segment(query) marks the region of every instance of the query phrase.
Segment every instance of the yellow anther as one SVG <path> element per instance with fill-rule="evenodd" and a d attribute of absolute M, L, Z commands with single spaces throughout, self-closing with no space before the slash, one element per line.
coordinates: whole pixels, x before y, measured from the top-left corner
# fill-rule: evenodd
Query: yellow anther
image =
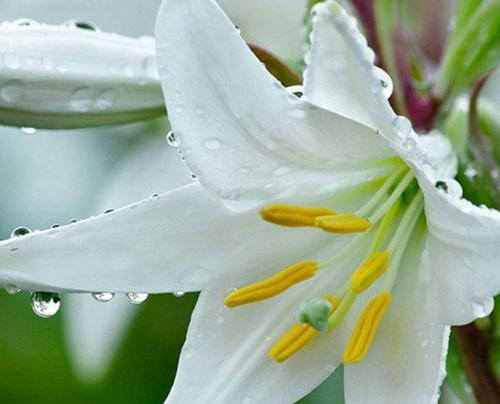
<path fill-rule="evenodd" d="M 361 293 L 373 284 L 387 269 L 390 255 L 388 251 L 382 251 L 374 254 L 363 263 L 355 272 L 352 277 L 351 289 L 357 293 Z"/>
<path fill-rule="evenodd" d="M 268 355 L 279 363 L 284 361 L 307 345 L 318 335 L 318 331 L 308 324 L 297 323 L 269 350 Z M 324 297 L 331 303 L 332 307 L 330 313 L 334 312 L 340 303 L 340 299 L 330 295 Z"/>
<path fill-rule="evenodd" d="M 320 216 L 315 219 L 315 225 L 325 231 L 343 234 L 364 232 L 371 226 L 370 222 L 366 219 L 362 217 L 352 214 L 338 214 L 336 215 L 330 215 Z"/>
<path fill-rule="evenodd" d="M 363 312 L 349 341 L 343 355 L 343 362 L 345 365 L 355 363 L 361 361 L 367 353 L 370 347 L 379 324 L 391 301 L 392 297 L 390 292 L 384 292 L 371 300 Z"/>
<path fill-rule="evenodd" d="M 309 226 L 314 227 L 316 217 L 327 215 L 335 215 L 335 211 L 326 208 L 314 207 L 306 207 L 287 205 L 270 205 L 260 211 L 260 214 L 265 221 L 284 226 L 293 227 L 305 227 Z"/>
<path fill-rule="evenodd" d="M 227 296 L 224 302 L 227 307 L 234 307 L 267 299 L 272 297 L 284 291 L 290 287 L 302 281 L 312 277 L 319 268 L 317 263 L 313 261 L 302 261 L 283 270 L 272 277 L 262 281 L 242 288 L 235 291 Z"/>

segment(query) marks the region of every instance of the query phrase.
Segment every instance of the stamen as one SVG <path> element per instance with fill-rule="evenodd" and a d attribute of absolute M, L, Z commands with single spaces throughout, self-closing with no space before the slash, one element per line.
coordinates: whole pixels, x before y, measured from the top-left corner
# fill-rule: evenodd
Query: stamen
<path fill-rule="evenodd" d="M 325 231 L 343 234 L 365 232 L 371 225 L 369 221 L 359 216 L 352 214 L 340 214 L 336 215 L 330 215 L 320 216 L 315 219 L 315 225 Z"/>
<path fill-rule="evenodd" d="M 267 299 L 279 294 L 292 286 L 313 276 L 318 269 L 318 264 L 313 261 L 302 261 L 283 270 L 272 277 L 262 281 L 237 290 L 227 296 L 224 302 L 227 307 L 234 307 L 263 300 Z"/>
<path fill-rule="evenodd" d="M 384 252 L 375 253 L 362 264 L 355 272 L 352 277 L 352 281 L 351 286 L 352 290 L 359 294 L 372 285 L 387 269 L 390 255 L 387 251 L 382 251 Z"/>
<path fill-rule="evenodd" d="M 313 207 L 306 207 L 287 205 L 270 205 L 259 212 L 262 218 L 266 221 L 283 226 L 294 227 L 315 227 L 315 220 L 318 216 L 333 215 L 337 213 L 329 208 Z"/>
<path fill-rule="evenodd" d="M 371 345 L 377 329 L 380 322 L 391 301 L 392 297 L 390 292 L 384 292 L 371 300 L 363 312 L 349 341 L 343 355 L 343 362 L 345 365 L 355 363 L 361 361 L 367 353 Z"/>
<path fill-rule="evenodd" d="M 297 323 L 269 350 L 268 355 L 279 363 L 284 361 L 307 345 L 318 335 L 318 331 L 308 324 L 304 325 L 300 323 Z M 329 301 L 332 307 L 331 306 L 330 314 L 336 310 L 340 303 L 340 299 L 330 295 L 329 295 L 324 298 Z"/>

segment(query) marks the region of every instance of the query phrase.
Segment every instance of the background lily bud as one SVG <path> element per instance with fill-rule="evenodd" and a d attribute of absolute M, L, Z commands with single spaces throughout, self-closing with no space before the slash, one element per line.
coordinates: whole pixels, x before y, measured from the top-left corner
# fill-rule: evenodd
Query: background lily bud
<path fill-rule="evenodd" d="M 324 331 L 327 329 L 328 321 L 328 317 L 332 307 L 330 302 L 325 299 L 318 298 L 314 298 L 301 304 L 298 310 L 298 321 L 304 324 L 310 324 L 314 328 L 319 331 Z"/>
<path fill-rule="evenodd" d="M 40 24 L 30 20 L 21 20 L 11 23 L 0 24 L 0 49 L 4 60 L 0 67 L 0 123 L 15 126 L 46 128 L 71 128 L 107 125 L 142 120 L 164 115 L 165 109 L 157 73 L 153 38 L 147 37 L 135 39 L 101 32 L 91 25 L 72 22 L 59 26 Z"/>

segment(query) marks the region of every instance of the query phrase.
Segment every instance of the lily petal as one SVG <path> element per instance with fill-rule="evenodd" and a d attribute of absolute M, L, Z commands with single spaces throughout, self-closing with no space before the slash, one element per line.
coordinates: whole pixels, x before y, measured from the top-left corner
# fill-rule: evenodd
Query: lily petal
<path fill-rule="evenodd" d="M 342 265 L 330 273 L 325 273 L 317 276 L 325 276 L 322 283 L 315 280 L 307 281 L 270 300 L 230 310 L 223 306 L 224 299 L 234 285 L 253 283 L 260 266 L 283 266 L 283 257 L 277 256 L 255 267 L 256 262 L 242 262 L 239 273 L 233 272 L 215 279 L 201 294 L 191 320 L 186 342 L 182 351 L 176 379 L 166 402 L 170 404 L 185 403 L 225 403 L 242 402 L 250 404 L 259 403 L 288 404 L 303 397 L 332 373 L 340 362 L 343 349 L 355 323 L 360 307 L 353 308 L 353 313 L 348 313 L 345 326 L 332 333 L 320 334 L 311 344 L 283 363 L 278 364 L 268 356 L 267 352 L 295 322 L 295 309 L 300 302 L 315 296 L 319 296 L 345 281 L 345 272 Z M 287 259 L 299 259 L 307 249 L 303 248 L 288 254 Z M 346 269 L 353 262 L 347 262 Z"/>
<path fill-rule="evenodd" d="M 484 207 L 479 207 L 461 198 L 461 187 L 456 181 L 434 182 L 429 178 L 420 174 L 419 183 L 425 195 L 425 207 L 429 236 L 426 250 L 424 254 L 429 282 L 429 296 L 437 304 L 433 309 L 438 321 L 444 324 L 467 324 L 478 317 L 486 316 L 493 308 L 493 297 L 500 292 L 500 273 L 496 264 L 500 258 L 500 212 Z"/>
<path fill-rule="evenodd" d="M 387 124 L 393 121 L 395 115 L 387 99 L 391 92 L 392 82 L 389 76 L 374 64 L 375 53 L 368 47 L 366 39 L 358 29 L 356 19 L 348 14 L 337 2 L 327 1 L 315 6 L 313 10 L 313 29 L 311 37 L 311 48 L 306 58 L 307 66 L 304 76 L 304 97 L 307 101 L 365 124 L 388 135 L 392 130 L 387 130 Z"/>
<path fill-rule="evenodd" d="M 50 26 L 33 22 L 23 23 L 16 22 L 0 24 L 0 46 L 3 56 L 3 62 L 0 66 L 0 75 L 2 82 L 0 89 L 0 121 L 8 125 L 50 128 L 67 128 L 106 125 L 147 119 L 165 114 L 163 99 L 158 80 L 153 39 L 149 37 L 134 39 L 71 26 Z"/>
<path fill-rule="evenodd" d="M 367 178 L 362 166 L 368 161 L 384 159 L 393 155 L 381 137 L 365 126 L 343 117 L 303 102 L 287 91 L 267 72 L 250 51 L 233 25 L 215 3 L 209 0 L 192 0 L 182 1 L 166 0 L 161 6 L 157 23 L 157 48 L 158 62 L 170 120 L 173 128 L 180 140 L 182 153 L 202 184 L 225 199 L 257 200 L 289 194 L 308 194 L 327 184 L 345 184 L 347 172 L 352 183 Z"/>
<path fill-rule="evenodd" d="M 88 295 L 68 294 L 65 298 L 64 320 L 66 343 L 70 354 L 70 358 L 77 376 L 84 381 L 96 381 L 106 374 L 115 354 L 118 349 L 130 322 L 137 311 L 137 306 L 128 303 L 126 299 L 117 297 L 105 304 L 96 301 Z M 158 192 L 171 190 L 192 181 L 186 167 L 172 148 L 166 147 L 163 134 L 166 130 L 166 125 L 160 125 L 157 129 L 126 155 L 122 159 L 110 181 L 106 184 L 94 211 L 101 212 L 113 206 L 123 206 Z"/>
<path fill-rule="evenodd" d="M 445 361 L 449 332 L 449 327 L 435 322 L 433 316 L 434 307 L 431 301 L 427 301 L 425 296 L 426 282 L 419 269 L 420 256 L 425 240 L 422 231 L 420 238 L 414 237 L 411 243 L 412 247 L 403 259 L 397 285 L 394 291 L 393 300 L 380 326 L 371 348 L 366 357 L 359 364 L 344 366 L 346 404 L 397 404 L 401 403 L 416 404 L 426 403 L 433 404 L 437 402 L 439 389 L 445 374 Z"/>

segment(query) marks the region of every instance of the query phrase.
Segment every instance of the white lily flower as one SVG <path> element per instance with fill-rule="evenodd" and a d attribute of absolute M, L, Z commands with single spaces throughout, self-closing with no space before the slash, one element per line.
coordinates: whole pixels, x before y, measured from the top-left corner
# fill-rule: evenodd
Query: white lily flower
<path fill-rule="evenodd" d="M 157 51 L 169 115 L 183 154 L 200 182 L 76 224 L 7 240 L 0 244 L 0 281 L 27 289 L 57 291 L 169 292 L 203 289 L 191 323 L 175 383 L 167 402 L 259 402 L 290 403 L 305 395 L 329 375 L 344 360 L 347 403 L 435 403 L 444 368 L 449 324 L 463 324 L 491 310 L 492 296 L 500 290 L 500 280 L 494 270 L 500 259 L 500 213 L 477 207 L 460 198 L 461 187 L 452 179 L 456 164 L 446 141 L 435 134 L 418 139 L 406 119 L 395 116 L 387 101 L 390 79 L 373 65 L 373 56 L 351 17 L 334 1 L 315 7 L 314 31 L 303 99 L 295 97 L 272 78 L 250 52 L 232 24 L 212 0 L 166 0 L 158 16 Z M 301 317 L 317 326 L 334 330 L 318 334 L 310 325 L 294 326 L 295 311 L 305 300 L 327 296 L 324 301 L 306 305 Z M 257 211 L 269 222 L 293 227 L 289 229 L 264 222 Z M 293 264 L 276 277 L 271 274 Z M 358 236 L 331 233 L 359 232 Z M 254 286 L 233 291 L 250 283 Z"/>

